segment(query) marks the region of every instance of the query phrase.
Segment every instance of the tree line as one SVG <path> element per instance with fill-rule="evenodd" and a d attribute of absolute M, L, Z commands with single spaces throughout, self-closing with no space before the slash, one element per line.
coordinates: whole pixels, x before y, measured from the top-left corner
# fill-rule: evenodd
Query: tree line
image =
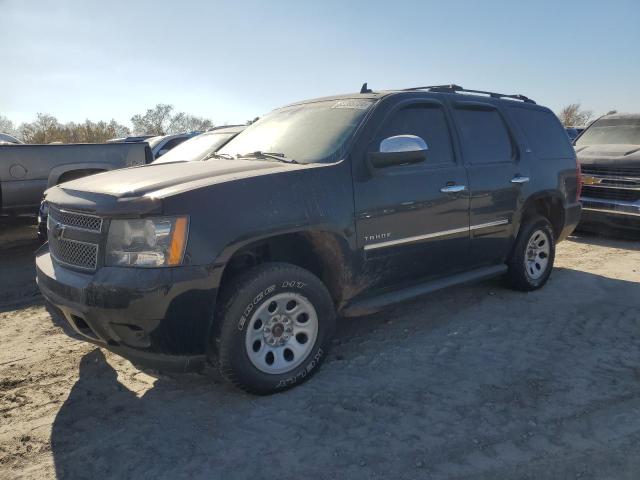
<path fill-rule="evenodd" d="M 52 114 L 38 113 L 36 119 L 32 122 L 25 122 L 16 127 L 11 120 L 0 114 L 0 132 L 13 135 L 27 143 L 50 143 L 54 142 L 71 143 L 102 143 L 109 139 L 133 135 L 163 135 L 193 131 L 205 131 L 213 127 L 214 123 L 209 119 L 199 117 L 181 112 L 174 112 L 174 105 L 164 104 L 158 104 L 153 108 L 149 109 L 143 114 L 137 114 L 131 117 L 131 127 L 120 124 L 115 120 L 94 122 L 88 119 L 81 123 L 70 122 L 61 124 Z M 594 113 L 590 110 L 584 110 L 578 102 L 566 106 L 557 115 L 564 126 L 586 126 L 594 120 Z M 617 113 L 614 109 L 607 113 Z M 246 122 L 252 123 L 256 119 Z"/>
<path fill-rule="evenodd" d="M 34 121 L 16 125 L 8 118 L 0 113 L 0 132 L 12 135 L 27 143 L 33 144 L 58 142 L 65 143 L 102 143 L 109 139 L 134 135 L 165 135 L 183 132 L 196 131 L 206 131 L 214 126 L 212 120 L 180 112 L 174 112 L 174 105 L 164 104 L 158 104 L 153 108 L 149 109 L 143 114 L 137 114 L 131 117 L 131 127 L 122 124 L 113 119 L 109 121 L 93 121 L 88 119 L 81 123 L 72 122 L 62 123 L 54 116 L 46 113 L 38 113 Z"/>

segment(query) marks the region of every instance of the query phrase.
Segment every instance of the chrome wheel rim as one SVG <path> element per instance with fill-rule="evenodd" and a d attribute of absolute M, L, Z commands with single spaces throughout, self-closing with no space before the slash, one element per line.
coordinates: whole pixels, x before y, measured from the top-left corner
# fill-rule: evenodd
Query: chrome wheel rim
<path fill-rule="evenodd" d="M 550 241 L 546 233 L 542 230 L 535 230 L 531 236 L 526 249 L 524 261 L 525 270 L 528 277 L 533 280 L 537 280 L 543 276 L 547 269 L 549 263 L 550 247 Z"/>
<path fill-rule="evenodd" d="M 245 344 L 246 353 L 254 366 L 263 372 L 270 374 L 280 374 L 289 372 L 299 366 L 309 355 L 315 343 L 318 332 L 318 318 L 316 310 L 308 299 L 302 295 L 292 292 L 286 292 L 271 297 L 258 308 L 252 316 L 246 329 Z"/>

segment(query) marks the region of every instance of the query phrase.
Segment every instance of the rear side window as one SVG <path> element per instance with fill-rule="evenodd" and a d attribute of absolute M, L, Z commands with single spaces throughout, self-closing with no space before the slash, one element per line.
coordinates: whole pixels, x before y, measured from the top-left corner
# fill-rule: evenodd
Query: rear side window
<path fill-rule="evenodd" d="M 514 150 L 511 138 L 503 120 L 499 112 L 493 109 L 457 108 L 456 115 L 461 136 L 463 152 L 467 162 L 471 164 L 484 164 L 502 162 L 512 162 Z"/>
<path fill-rule="evenodd" d="M 523 132 L 533 152 L 538 158 L 545 159 L 571 157 L 573 156 L 573 149 L 567 138 L 567 134 L 557 118 L 553 113 L 546 111 L 525 108 L 511 107 L 510 112 L 516 122 Z M 578 136 L 576 131 L 574 136 Z"/>
<path fill-rule="evenodd" d="M 445 115 L 443 109 L 437 105 L 417 103 L 400 109 L 394 113 L 385 122 L 376 142 L 376 148 L 384 138 L 399 135 L 415 135 L 421 137 L 428 145 L 427 157 L 427 164 L 432 165 L 454 163 L 454 157 L 451 138 Z"/>

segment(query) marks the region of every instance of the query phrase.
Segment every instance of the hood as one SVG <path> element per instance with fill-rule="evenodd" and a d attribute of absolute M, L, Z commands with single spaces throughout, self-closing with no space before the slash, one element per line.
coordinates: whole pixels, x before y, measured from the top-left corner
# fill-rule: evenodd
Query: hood
<path fill-rule="evenodd" d="M 265 160 L 232 160 L 212 159 L 207 161 L 181 162 L 149 165 L 110 171 L 67 182 L 47 190 L 46 199 L 62 206 L 72 206 L 77 209 L 95 212 L 108 211 L 115 213 L 146 213 L 159 209 L 159 199 L 185 191 L 219 183 L 268 174 L 298 169 L 317 168 L 322 164 L 288 164 Z"/>
<path fill-rule="evenodd" d="M 592 145 L 581 147 L 577 147 L 576 151 L 579 162 L 586 165 L 598 164 L 609 165 L 614 164 L 617 166 L 635 166 L 640 167 L 640 145 L 626 144 L 602 144 L 600 145 Z"/>
<path fill-rule="evenodd" d="M 192 184 L 199 183 L 204 180 L 208 183 L 216 183 L 289 169 L 305 165 L 292 165 L 264 160 L 227 160 L 214 159 L 206 161 L 182 162 L 159 164 L 152 164 L 145 166 L 116 170 L 86 177 L 64 183 L 59 187 L 67 191 L 90 192 L 110 195 L 118 198 L 148 196 L 160 196 L 170 190 L 179 190 L 174 187 L 183 186 L 187 187 Z"/>

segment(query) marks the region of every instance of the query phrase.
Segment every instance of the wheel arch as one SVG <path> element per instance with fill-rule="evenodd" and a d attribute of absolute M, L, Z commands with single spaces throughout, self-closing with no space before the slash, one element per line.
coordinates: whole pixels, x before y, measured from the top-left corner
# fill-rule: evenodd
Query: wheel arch
<path fill-rule="evenodd" d="M 60 179 L 69 174 L 75 172 L 90 171 L 94 173 L 98 173 L 114 169 L 112 164 L 104 163 L 95 163 L 88 162 L 82 163 L 61 165 L 52 169 L 49 174 L 47 184 L 47 189 L 60 183 Z"/>
<path fill-rule="evenodd" d="M 557 240 L 564 226 L 566 214 L 562 195 L 554 191 L 542 191 L 531 196 L 524 202 L 519 220 L 518 229 L 519 232 L 524 222 L 529 218 L 535 215 L 541 215 L 549 220 L 553 228 L 555 239 Z"/>
<path fill-rule="evenodd" d="M 285 262 L 304 268 L 318 277 L 325 285 L 329 291 L 336 307 L 345 301 L 346 290 L 353 277 L 351 254 L 348 240 L 339 233 L 329 228 L 322 229 L 301 229 L 263 235 L 257 238 L 236 243 L 227 247 L 218 258 L 216 263 L 224 265 L 221 275 L 220 286 L 221 291 L 239 274 L 249 268 L 267 262 Z"/>

